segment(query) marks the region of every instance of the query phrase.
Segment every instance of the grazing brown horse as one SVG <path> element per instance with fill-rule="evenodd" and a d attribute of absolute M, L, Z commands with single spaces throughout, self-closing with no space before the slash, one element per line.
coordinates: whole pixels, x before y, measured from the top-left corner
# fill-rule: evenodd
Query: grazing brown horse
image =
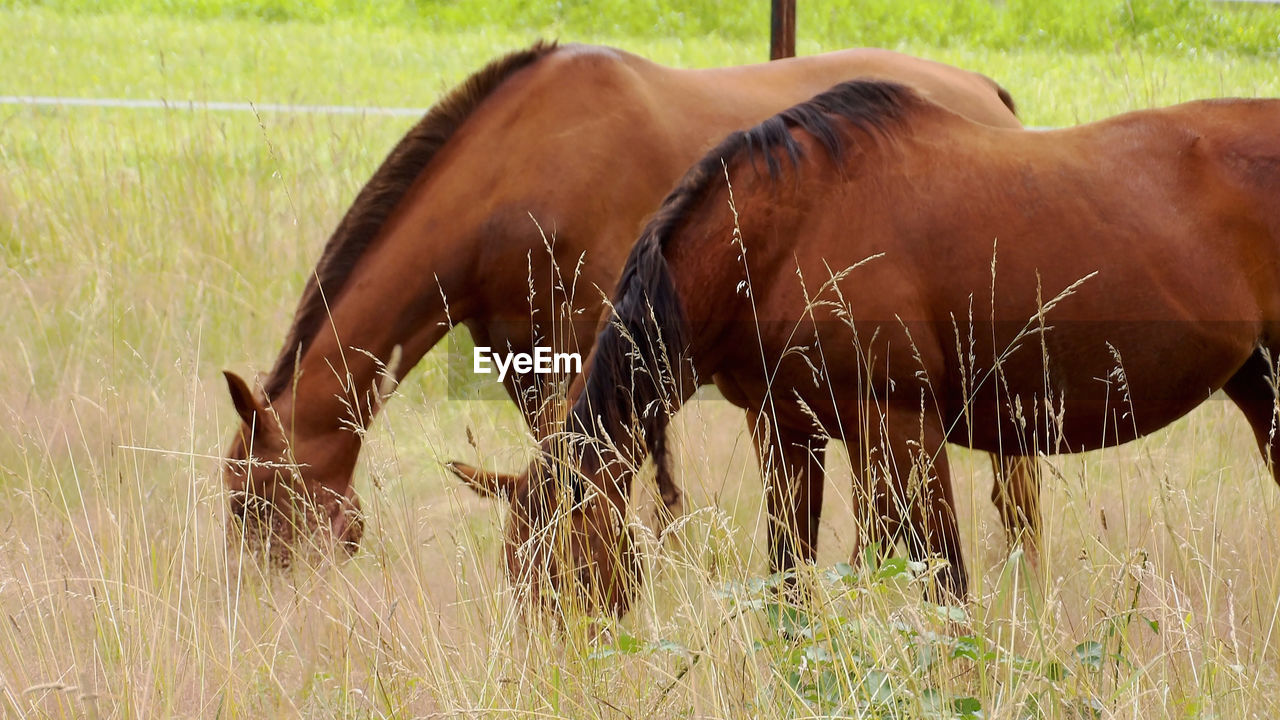
<path fill-rule="evenodd" d="M 904 536 L 913 558 L 943 557 L 939 583 L 955 598 L 967 595 L 944 440 L 996 453 L 1008 447 L 1076 453 L 1126 442 L 1171 424 L 1221 389 L 1242 409 L 1269 464 L 1277 449 L 1274 365 L 1280 356 L 1280 100 L 1216 100 L 1136 112 L 1065 131 L 1015 132 L 974 124 L 898 84 L 850 81 L 726 140 L 690 170 L 646 228 L 627 261 L 614 300 L 614 320 L 600 335 L 573 392 L 569 435 L 544 439 L 541 456 L 524 476 L 478 475 L 478 489 L 511 499 L 506 558 L 511 576 L 543 600 L 575 595 L 592 607 L 626 612 L 639 579 L 630 533 L 623 524 L 631 474 L 648 447 L 659 453 L 670 413 L 711 377 L 731 401 L 773 421 L 756 437 L 769 482 L 770 515 L 791 520 L 790 528 L 769 527 L 778 566 L 813 558 L 827 439 L 842 439 L 854 460 L 856 495 L 864 495 L 882 541 Z"/>
<path fill-rule="evenodd" d="M 604 290 L 611 288 L 641 224 L 685 169 L 727 132 L 747 127 L 844 79 L 861 76 L 895 79 L 981 123 L 1018 128 L 1009 94 L 982 75 L 884 50 L 850 50 L 750 66 L 700 70 L 674 70 L 612 48 L 538 44 L 490 63 L 441 100 L 401 141 L 363 189 L 330 239 L 301 298 L 291 330 L 259 393 L 230 372 L 226 378 L 242 424 L 230 448 L 224 478 L 232 494 L 230 530 L 243 526 L 250 541 L 273 539 L 271 555 L 286 563 L 295 530 L 330 526 L 333 537 L 354 549 L 362 530 L 351 480 L 364 428 L 381 405 L 380 386 L 403 377 L 456 323 L 466 323 L 477 345 L 524 353 L 542 344 L 560 352 L 590 350 Z M 508 374 L 506 388 L 535 427 L 542 407 L 533 375 Z M 664 472 L 658 477 L 665 502 L 675 506 L 680 495 Z M 587 319 L 581 339 L 572 328 Z"/>

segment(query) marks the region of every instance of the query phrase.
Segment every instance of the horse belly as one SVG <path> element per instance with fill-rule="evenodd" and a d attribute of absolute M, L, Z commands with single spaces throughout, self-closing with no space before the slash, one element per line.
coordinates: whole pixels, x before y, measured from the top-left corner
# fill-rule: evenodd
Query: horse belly
<path fill-rule="evenodd" d="M 1200 405 L 1225 384 L 1255 350 L 1259 328 L 1252 322 L 1167 321 L 1163 322 L 1065 322 L 1023 337 L 998 365 L 989 363 L 967 399 L 952 392 L 953 440 L 987 451 L 1077 452 L 1124 443 L 1163 428 Z"/>

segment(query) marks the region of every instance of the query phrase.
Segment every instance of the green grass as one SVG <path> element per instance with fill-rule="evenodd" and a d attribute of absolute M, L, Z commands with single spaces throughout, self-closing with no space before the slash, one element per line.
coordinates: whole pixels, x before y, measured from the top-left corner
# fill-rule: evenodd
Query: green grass
<path fill-rule="evenodd" d="M 909 40 L 935 46 L 957 45 L 1009 49 L 1033 46 L 1076 51 L 1107 51 L 1117 42 L 1133 43 L 1150 50 L 1184 53 L 1214 49 L 1274 56 L 1280 47 L 1280 10 L 1268 6 L 1219 4 L 1195 0 L 1076 0 L 1048 3 L 1031 0 L 920 0 L 909 4 L 887 0 L 866 0 L 855 4 L 798 2 L 797 24 L 801 36 L 819 43 L 882 46 Z M 527 32 L 586 36 L 700 38 L 710 35 L 739 42 L 767 37 L 769 4 L 706 0 L 694 2 L 607 0 L 562 0 L 552 3 L 505 0 L 459 2 L 448 0 L 388 0 L 372 3 L 349 0 L 264 0 L 248 3 L 231 0 L 109 0 L 90 4 L 80 0 L 5 0 L 0 7 L 47 7 L 64 11 L 178 15 L 198 20 L 233 19 L 274 22 L 300 21 L 325 23 L 338 19 L 356 24 L 413 28 L 419 31 L 448 32 L 469 31 L 479 26 L 502 27 Z"/>
<path fill-rule="evenodd" d="M 575 626 L 562 635 L 523 625 L 512 606 L 499 560 L 500 511 L 447 479 L 438 462 L 457 456 L 508 469 L 520 466 L 530 440 L 511 406 L 450 398 L 442 354 L 428 356 L 372 431 L 357 478 L 372 520 L 364 551 L 351 563 L 278 577 L 237 576 L 223 542 L 217 460 L 234 422 L 218 370 L 264 369 L 278 349 L 306 273 L 350 199 L 412 119 L 406 118 L 31 108 L 0 108 L 0 431 L 0 707 L 14 716 L 191 717 L 407 717 L 435 713 L 589 717 L 808 716 L 822 711 L 926 717 L 936 698 L 961 715 L 971 697 L 988 717 L 1117 717 L 1274 717 L 1280 688 L 1275 521 L 1280 499 L 1233 407 L 1215 401 L 1167 432 L 1126 448 L 1056 461 L 1046 497 L 1048 546 L 1042 581 L 1005 562 L 985 458 L 963 453 L 954 461 L 965 549 L 980 597 L 965 628 L 937 615 L 901 572 L 852 583 L 813 573 L 822 605 L 803 616 L 816 629 L 802 640 L 776 632 L 781 609 L 743 583 L 764 571 L 759 479 L 738 412 L 705 396 L 676 423 L 681 474 L 694 508 L 673 542 L 649 554 L 650 576 L 638 608 L 602 640 Z M 337 20 L 288 3 L 272 23 L 224 10 L 240 4 L 185 5 L 161 12 L 144 3 L 39 7 L 10 3 L 0 13 L 2 93 L 423 106 L 489 58 L 543 34 L 615 44 L 675 65 L 751 62 L 766 55 L 758 7 L 704 40 L 686 18 L 602 20 L 566 2 L 570 20 L 528 7 L 449 5 L 455 25 L 395 21 L 408 5 L 332 6 Z M 1092 33 L 1079 50 L 1043 37 L 1005 44 L 970 32 L 946 38 L 887 24 L 877 42 L 984 71 L 1011 89 L 1031 124 L 1063 125 L 1140 107 L 1214 95 L 1280 95 L 1275 59 L 1222 33 L 1190 50 L 1160 40 L 1212 31 L 1192 13 L 1181 28 L 1134 38 L 1081 7 L 1065 21 Z M 839 577 L 852 540 L 848 460 L 834 450 L 819 561 Z M 836 24 L 801 15 L 802 53 L 865 41 Z M 932 16 L 953 5 L 923 3 L 904 8 L 902 23 L 948 22 Z M 1184 11 L 1265 20 L 1275 15 L 1183 4 Z M 876 4 L 863 3 L 856 20 L 872 27 Z"/>
<path fill-rule="evenodd" d="M 340 20 L 331 24 L 262 22 L 228 19 L 196 22 L 152 15 L 108 14 L 81 16 L 28 8 L 0 15 L 0 29 L 10 41 L 0 47 L 0 66 L 23 69 L 6 77 L 5 94 L 247 101 L 259 103 L 342 104 L 423 107 L 499 52 L 527 45 L 539 34 L 485 25 L 455 33 L 381 26 Z M 1009 52 L 976 46 L 935 47 L 920 41 L 903 40 L 892 47 L 981 71 L 1001 81 L 1018 100 L 1025 123 L 1036 125 L 1062 125 L 1096 119 L 1129 109 L 1218 95 L 1280 95 L 1280 81 L 1273 58 L 1227 52 L 1159 54 L 1126 44 L 1095 52 L 1065 53 L 1035 45 Z M 713 37 L 697 42 L 646 36 L 574 36 L 561 34 L 562 39 L 607 43 L 674 65 L 695 66 L 757 62 L 767 57 L 767 47 Z M 375 142 L 373 155 L 387 147 L 411 119 L 373 120 L 355 127 L 386 129 Z M 801 39 L 800 52 L 811 53 L 848 46 L 839 42 Z M 209 121 L 253 128 L 257 121 L 222 115 Z M 42 144 L 35 134 L 18 129 L 16 142 Z M 265 115 L 269 134 L 275 123 L 304 122 Z M 348 119 L 326 121 L 335 129 L 352 126 Z M 366 176 L 357 172 L 353 184 Z"/>

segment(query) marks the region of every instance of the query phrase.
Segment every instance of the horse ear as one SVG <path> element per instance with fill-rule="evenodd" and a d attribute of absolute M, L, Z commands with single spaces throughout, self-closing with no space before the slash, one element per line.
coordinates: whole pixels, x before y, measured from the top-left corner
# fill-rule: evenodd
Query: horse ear
<path fill-rule="evenodd" d="M 515 475 L 488 471 L 463 463 L 452 461 L 446 463 L 446 467 L 456 476 L 464 482 L 482 497 L 495 497 L 509 500 L 514 494 L 520 480 L 520 475 Z"/>
<path fill-rule="evenodd" d="M 249 388 L 245 381 L 237 375 L 229 371 L 224 371 L 223 375 L 227 382 L 232 401 L 237 413 L 247 427 L 256 427 L 262 423 L 257 419 L 261 416 L 265 418 L 265 411 L 262 405 Z"/>

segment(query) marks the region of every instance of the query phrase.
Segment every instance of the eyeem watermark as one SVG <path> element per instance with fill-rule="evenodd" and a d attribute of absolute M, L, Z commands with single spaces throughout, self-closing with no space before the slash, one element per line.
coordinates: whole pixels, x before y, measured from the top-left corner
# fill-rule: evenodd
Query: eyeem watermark
<path fill-rule="evenodd" d="M 500 383 L 504 380 L 508 372 L 513 370 L 519 374 L 580 374 L 582 365 L 579 353 L 555 353 L 546 347 L 536 347 L 533 353 L 494 353 L 489 346 L 476 346 L 473 353 L 473 373 L 478 374 L 491 374 L 496 367 Z"/>

